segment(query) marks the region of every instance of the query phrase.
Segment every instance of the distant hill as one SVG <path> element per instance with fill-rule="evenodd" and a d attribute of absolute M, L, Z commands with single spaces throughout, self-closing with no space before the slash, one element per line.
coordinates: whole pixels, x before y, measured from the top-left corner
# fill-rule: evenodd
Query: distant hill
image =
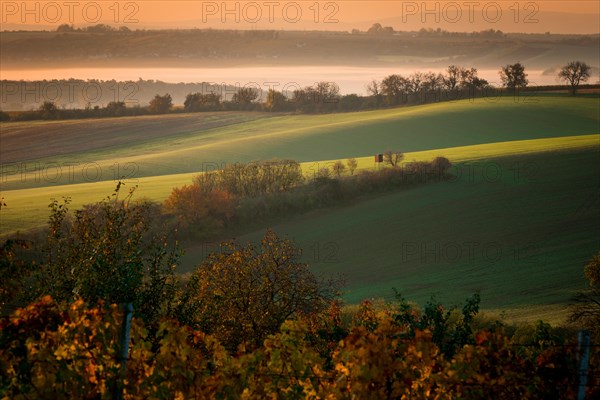
<path fill-rule="evenodd" d="M 326 65 L 389 66 L 402 67 L 409 58 L 418 59 L 420 69 L 447 66 L 449 61 L 471 65 L 475 59 L 479 68 L 494 67 L 516 61 L 525 62 L 528 67 L 546 69 L 573 59 L 582 59 L 597 67 L 594 63 L 600 56 L 600 35 L 507 35 L 497 31 L 485 31 L 474 34 L 430 31 L 397 32 L 390 34 L 379 34 L 314 31 L 291 31 L 175 30 L 155 30 L 150 31 L 80 32 L 3 32 L 0 38 L 1 51 L 0 60 L 3 69 L 57 68 L 74 67 L 136 67 L 153 66 L 176 67 L 221 67 L 247 65 Z"/>

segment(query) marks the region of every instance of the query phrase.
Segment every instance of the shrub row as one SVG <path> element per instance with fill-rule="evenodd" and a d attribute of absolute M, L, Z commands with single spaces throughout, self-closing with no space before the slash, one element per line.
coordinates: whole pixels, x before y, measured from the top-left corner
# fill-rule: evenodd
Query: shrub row
<path fill-rule="evenodd" d="M 202 174 L 196 177 L 193 184 L 174 189 L 164 204 L 166 216 L 176 222 L 184 235 L 204 237 L 219 233 L 222 228 L 234 224 L 243 224 L 256 222 L 272 217 L 296 214 L 324 207 L 328 207 L 351 201 L 364 194 L 402 188 L 447 179 L 451 164 L 445 157 L 438 157 L 430 162 L 414 162 L 399 166 L 372 171 L 364 170 L 354 174 L 354 168 L 350 169 L 351 175 L 343 175 L 339 170 L 335 178 L 329 169 L 317 171 L 312 179 L 307 181 L 303 178 L 299 164 L 292 160 L 230 165 L 219 171 Z"/>

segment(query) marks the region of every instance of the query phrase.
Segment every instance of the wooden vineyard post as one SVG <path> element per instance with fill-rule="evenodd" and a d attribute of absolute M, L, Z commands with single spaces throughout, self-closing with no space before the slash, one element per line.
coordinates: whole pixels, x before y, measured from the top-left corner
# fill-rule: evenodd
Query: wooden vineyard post
<path fill-rule="evenodd" d="M 584 400 L 585 398 L 587 382 L 587 374 L 589 357 L 590 337 L 589 332 L 585 330 L 580 330 L 578 336 L 578 352 L 579 356 L 578 377 L 579 386 L 578 391 L 578 400 Z"/>

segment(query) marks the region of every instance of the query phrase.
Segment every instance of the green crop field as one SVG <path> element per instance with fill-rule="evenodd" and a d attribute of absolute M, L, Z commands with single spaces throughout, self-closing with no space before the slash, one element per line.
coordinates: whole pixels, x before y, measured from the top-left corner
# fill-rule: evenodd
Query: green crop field
<path fill-rule="evenodd" d="M 367 156 L 389 149 L 397 149 L 408 152 L 487 143 L 599 133 L 598 118 L 599 98 L 531 97 L 466 100 L 413 107 L 341 114 L 272 116 L 268 113 L 247 115 L 246 119 L 212 113 L 169 116 L 165 117 L 174 128 L 160 122 L 162 117 L 150 117 L 111 119 L 106 122 L 83 121 L 67 124 L 62 133 L 55 122 L 35 123 L 31 127 L 8 124 L 2 125 L 0 157 L 3 161 L 2 190 L 91 182 L 124 176 L 137 178 L 199 171 L 215 168 L 225 162 L 245 162 L 277 158 L 287 158 L 303 162 Z M 48 145 L 59 137 L 61 145 Z"/>
<path fill-rule="evenodd" d="M 99 201 L 114 191 L 117 182 L 111 180 L 99 182 L 9 190 L 3 190 L 2 195 L 9 206 L 3 209 L 0 215 L 0 234 L 33 228 L 42 225 L 48 216 L 48 205 L 51 199 L 60 199 L 64 196 L 69 196 L 72 202 L 71 207 L 76 208 L 88 203 Z M 431 160 L 438 156 L 448 157 L 453 163 L 486 159 L 491 157 L 552 151 L 571 148 L 576 149 L 597 147 L 600 140 L 600 135 L 575 136 L 484 144 L 406 153 L 404 162 Z M 183 173 L 124 180 L 126 189 L 136 186 L 136 199 L 144 198 L 156 201 L 164 201 L 173 188 L 190 184 L 197 173 Z M 332 165 L 336 160 L 322 160 L 302 163 L 302 169 L 307 179 L 311 179 L 320 168 Z M 375 168 L 373 157 L 357 158 L 358 170 Z M 454 173 L 463 173 L 458 170 Z"/>
<path fill-rule="evenodd" d="M 305 249 L 304 258 L 314 271 L 325 275 L 342 274 L 347 282 L 345 299 L 351 303 L 366 298 L 393 298 L 392 286 L 398 289 L 408 298 L 423 303 L 433 294 L 448 304 L 458 303 L 477 290 L 481 291 L 483 308 L 510 310 L 518 317 L 524 308 L 550 309 L 546 319 L 564 317 L 565 305 L 575 290 L 584 288 L 583 266 L 592 255 L 600 249 L 598 230 L 600 223 L 600 170 L 599 163 L 600 151 L 598 147 L 594 149 L 565 150 L 489 159 L 484 161 L 459 164 L 460 177 L 455 181 L 429 185 L 375 197 L 340 209 L 319 211 L 273 226 L 277 233 L 286 235 Z M 265 231 L 261 230 L 239 237 L 242 242 L 258 240 Z M 203 248 L 190 249 L 187 260 L 196 259 Z"/>
<path fill-rule="evenodd" d="M 291 115 L 214 113 L 69 122 L 61 126 L 58 122 L 2 124 L 0 133 L 2 166 L 1 196 L 8 205 L 0 210 L 0 234 L 37 227 L 46 221 L 50 199 L 71 196 L 74 208 L 110 195 L 118 177 L 127 176 L 126 187 L 139 186 L 136 197 L 162 201 L 174 187 L 188 184 L 197 173 L 219 167 L 222 163 L 285 158 L 300 160 L 306 177 L 335 160 L 356 157 L 362 170 L 375 167 L 371 156 L 389 148 L 406 151 L 406 162 L 444 156 L 453 161 L 455 180 L 357 199 L 352 205 L 316 211 L 277 222 L 274 230 L 288 235 L 305 249 L 304 258 L 315 272 L 343 275 L 347 281 L 345 299 L 352 303 L 366 297 L 391 297 L 394 286 L 407 297 L 423 303 L 433 294 L 447 303 L 458 302 L 480 289 L 485 309 L 510 310 L 515 316 L 557 318 L 563 315 L 566 302 L 575 290 L 583 287 L 582 265 L 600 246 L 597 227 L 600 223 L 599 189 L 600 175 L 600 98 L 540 97 L 508 98 L 442 103 L 422 106 L 332 115 Z M 187 272 L 207 252 L 204 243 L 189 247 L 180 272 Z M 241 241 L 256 240 L 265 231 L 239 232 Z"/>

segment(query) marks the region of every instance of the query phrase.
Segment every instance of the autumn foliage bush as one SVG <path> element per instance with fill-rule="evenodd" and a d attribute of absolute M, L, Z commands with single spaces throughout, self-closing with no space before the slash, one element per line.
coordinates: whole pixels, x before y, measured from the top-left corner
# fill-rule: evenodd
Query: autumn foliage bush
<path fill-rule="evenodd" d="M 197 266 L 182 294 L 175 312 L 180 321 L 192 327 L 215 335 L 230 351 L 235 351 L 240 344 L 250 348 L 259 347 L 267 335 L 277 332 L 281 324 L 288 319 L 321 311 L 338 295 L 338 284 L 333 281 L 320 280 L 309 270 L 308 265 L 300 261 L 301 250 L 292 244 L 289 239 L 280 238 L 273 232 L 268 230 L 258 246 L 250 244 L 243 246 L 233 241 L 223 243 L 218 252 L 212 253 L 202 263 Z"/>
<path fill-rule="evenodd" d="M 174 216 L 179 226 L 187 231 L 193 231 L 207 233 L 213 233 L 221 229 L 229 222 L 233 215 L 236 202 L 233 197 L 227 190 L 219 189 L 213 189 L 206 191 L 196 183 L 191 185 L 186 185 L 180 188 L 174 188 L 171 194 L 165 201 L 163 205 L 166 213 Z"/>
<path fill-rule="evenodd" d="M 69 200 L 65 199 L 62 204 L 55 200 L 50 204 L 51 210 L 47 238 L 42 246 L 43 253 L 31 275 L 24 283 L 24 287 L 14 300 L 29 301 L 48 295 L 61 302 L 71 302 L 80 298 L 92 304 L 100 300 L 110 303 L 133 303 L 136 314 L 151 323 L 167 313 L 177 286 L 175 270 L 179 257 L 178 245 L 170 240 L 164 232 L 154 233 L 152 227 L 154 221 L 149 217 L 152 204 L 147 202 L 134 202 L 131 198 L 135 188 L 122 198 L 122 184 L 120 181 L 114 193 L 99 203 L 87 205 L 73 213 L 69 213 Z"/>
<path fill-rule="evenodd" d="M 329 364 L 313 335 L 330 334 L 321 330 L 324 326 L 307 318 L 286 321 L 256 349 L 229 353 L 214 337 L 168 320 L 162 320 L 155 340 L 151 340 L 139 320 L 134 319 L 129 357 L 123 383 L 125 399 L 151 398 L 158 399 L 188 398 L 207 399 L 398 399 L 402 398 L 465 399 L 495 398 L 500 399 L 562 399 L 574 397 L 576 386 L 575 354 L 571 347 L 550 347 L 543 350 L 514 346 L 502 329 L 475 332 L 473 343 L 462 346 L 449 358 L 442 353 L 429 330 L 416 330 L 412 333 L 389 312 L 375 311 L 369 314 L 370 324 L 357 321 L 331 337 L 331 345 L 326 351 L 330 356 Z M 114 382 L 119 378 L 120 365 L 114 351 L 118 339 L 120 311 L 116 306 L 88 306 L 79 299 L 66 308 L 56 304 L 49 296 L 44 298 L 0 321 L 0 399 L 35 399 L 54 398 L 113 399 Z M 323 322 L 333 327 L 339 325 L 335 312 L 322 314 Z"/>
<path fill-rule="evenodd" d="M 469 297 L 462 308 L 448 309 L 432 298 L 421 310 L 398 294 L 395 302 L 378 306 L 369 300 L 362 303 L 350 318 L 344 318 L 335 283 L 318 280 L 300 260 L 301 250 L 268 230 L 259 246 L 227 242 L 198 266 L 187 285 L 179 286 L 173 270 L 177 262 L 177 252 L 163 236 L 147 241 L 146 205 L 118 199 L 119 185 L 114 195 L 104 201 L 76 212 L 72 220 L 65 203 L 52 202 L 46 253 L 40 268 L 22 268 L 8 244 L 3 247 L 0 259 L 3 271 L 29 271 L 21 281 L 2 280 L 3 298 L 34 296 L 27 306 L 0 318 L 0 399 L 113 399 L 120 387 L 126 399 L 150 398 L 155 399 L 398 399 L 421 398 L 446 399 L 567 399 L 576 396 L 578 354 L 575 342 L 556 336 L 547 324 L 538 322 L 527 335 L 512 335 L 500 322 L 475 327 L 474 318 L 479 310 L 479 294 Z M 116 303 L 134 303 L 134 315 L 127 361 L 120 359 L 123 311 Z M 597 357 L 591 357 L 588 397 L 599 396 L 597 377 Z M 596 258 L 585 271 L 595 286 Z"/>

